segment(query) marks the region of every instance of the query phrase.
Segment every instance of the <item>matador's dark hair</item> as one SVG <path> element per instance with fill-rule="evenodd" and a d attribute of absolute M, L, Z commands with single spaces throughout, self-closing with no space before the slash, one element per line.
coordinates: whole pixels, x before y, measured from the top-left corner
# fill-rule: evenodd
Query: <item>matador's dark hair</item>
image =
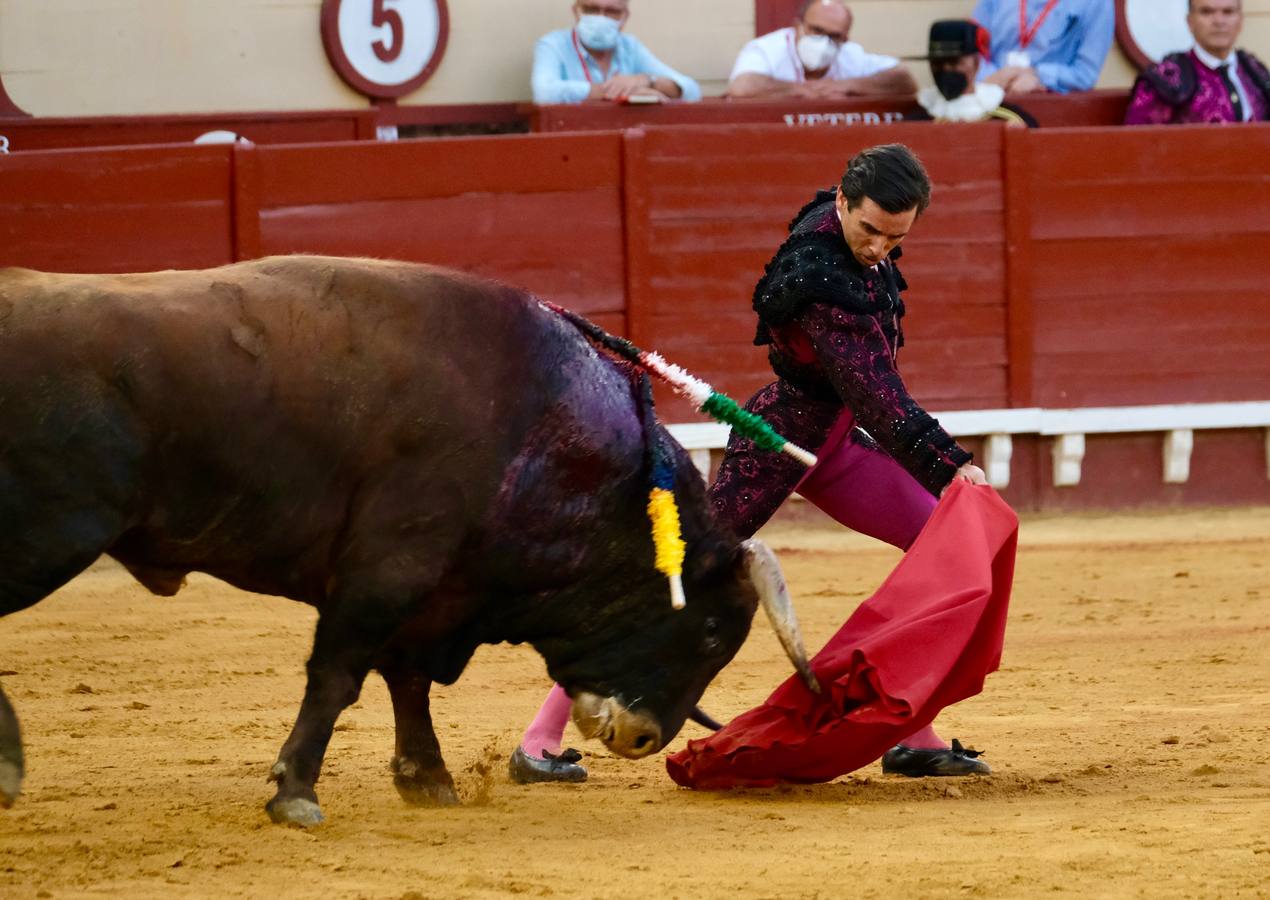
<path fill-rule="evenodd" d="M 916 208 L 919 216 L 930 206 L 931 182 L 922 164 L 909 148 L 900 144 L 887 144 L 866 149 L 851 159 L 841 181 L 842 194 L 847 198 L 848 209 L 854 209 L 867 197 L 888 213 L 900 213 Z"/>

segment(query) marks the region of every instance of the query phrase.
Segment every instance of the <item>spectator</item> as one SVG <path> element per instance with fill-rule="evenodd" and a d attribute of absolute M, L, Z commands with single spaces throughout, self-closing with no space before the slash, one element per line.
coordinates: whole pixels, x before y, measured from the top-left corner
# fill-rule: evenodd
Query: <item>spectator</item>
<path fill-rule="evenodd" d="M 998 118 L 1015 127 L 1036 127 L 1036 121 L 1022 109 L 1003 102 L 1005 91 L 999 85 L 976 81 L 982 57 L 988 50 L 990 37 L 986 29 L 969 19 L 937 20 L 930 28 L 927 57 L 935 84 L 918 92 L 918 109 L 906 114 L 905 119 L 947 122 L 975 122 Z"/>
<path fill-rule="evenodd" d="M 916 93 L 917 85 L 908 70 L 894 57 L 867 53 L 860 45 L 848 40 L 853 16 L 842 0 L 805 0 L 793 25 L 751 40 L 741 49 L 731 74 L 728 95 L 735 98 L 768 98 L 791 97 L 834 99 L 863 95 Z"/>
<path fill-rule="evenodd" d="M 628 101 L 633 99 L 656 102 L 666 99 L 701 100 L 701 90 L 696 82 L 665 65 L 636 38 L 621 32 L 629 16 L 628 0 L 577 0 L 572 8 L 575 19 L 575 27 L 552 32 L 539 39 L 535 47 L 532 81 L 533 100 L 538 104 L 578 103 L 587 100 Z"/>
<path fill-rule="evenodd" d="M 980 73 L 982 80 L 1001 86 L 1009 93 L 1021 93 L 1047 89 L 1059 93 L 1091 90 L 1096 83 L 1110 48 L 1114 31 L 1114 4 L 1109 0 L 978 0 L 971 18 L 985 25 L 992 36 L 990 51 Z"/>
<path fill-rule="evenodd" d="M 1241 0 L 1189 0 L 1187 22 L 1196 45 L 1190 52 L 1171 54 L 1160 63 L 1145 70 L 1136 83 L 1125 120 L 1126 124 L 1212 123 L 1270 120 L 1270 72 L 1262 62 L 1247 51 L 1234 49 L 1243 23 Z"/>

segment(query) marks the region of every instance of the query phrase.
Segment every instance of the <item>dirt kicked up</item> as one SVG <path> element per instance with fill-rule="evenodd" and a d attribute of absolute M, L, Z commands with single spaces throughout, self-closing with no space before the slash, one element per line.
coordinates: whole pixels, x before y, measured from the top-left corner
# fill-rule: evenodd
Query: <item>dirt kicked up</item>
<path fill-rule="evenodd" d="M 1019 897 L 1062 894 L 1105 897 L 1270 897 L 1270 509 L 1025 520 L 1003 670 L 990 678 L 984 694 L 946 712 L 936 725 L 984 751 L 996 774 L 982 780 L 910 780 L 882 775 L 876 764 L 829 785 L 703 795 L 674 787 L 660 758 L 632 763 L 582 744 L 592 779 L 582 786 L 516 786 L 505 777 L 507 755 L 548 687 L 541 660 L 529 648 L 484 647 L 456 686 L 434 689 L 433 715 L 465 806 L 442 810 L 408 809 L 391 786 L 392 716 L 385 689 L 375 675 L 337 728 L 319 790 L 329 822 L 311 833 L 269 825 L 262 807 L 272 792 L 265 778 L 298 707 L 314 613 L 302 605 L 245 594 L 199 576 L 174 599 L 154 599 L 114 565 L 100 564 L 41 605 L 0 622 L 0 676 L 22 719 L 29 759 L 25 796 L 0 817 L 0 896 L 481 898 L 514 895 L 562 897 Z M 801 610 L 809 648 L 816 649 L 895 564 L 895 552 L 833 528 L 811 524 L 768 528 Z M 787 663 L 760 616 L 750 641 L 705 695 L 704 708 L 725 719 L 760 702 L 787 673 Z M 671 748 L 703 732 L 690 723 Z"/>

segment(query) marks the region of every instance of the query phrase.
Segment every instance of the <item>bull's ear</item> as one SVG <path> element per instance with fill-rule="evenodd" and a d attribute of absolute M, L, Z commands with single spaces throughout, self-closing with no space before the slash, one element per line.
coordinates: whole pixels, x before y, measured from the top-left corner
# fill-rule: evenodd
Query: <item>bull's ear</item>
<path fill-rule="evenodd" d="M 755 588 L 761 603 L 785 651 L 799 674 L 810 690 L 819 694 L 821 689 L 808 660 L 796 614 L 782 573 L 774 552 L 764 543 L 756 539 L 748 539 L 740 545 L 742 571 Z"/>

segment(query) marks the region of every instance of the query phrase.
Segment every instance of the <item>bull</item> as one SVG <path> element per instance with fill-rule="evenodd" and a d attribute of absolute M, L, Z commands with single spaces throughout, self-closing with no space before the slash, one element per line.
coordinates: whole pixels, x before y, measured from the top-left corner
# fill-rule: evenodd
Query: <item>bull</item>
<path fill-rule="evenodd" d="M 309 603 L 319 611 L 300 710 L 269 777 L 278 787 L 265 807 L 273 821 L 308 826 L 323 820 L 315 786 L 333 727 L 373 669 L 387 684 L 395 716 L 394 785 L 409 804 L 458 802 L 429 714 L 429 686 L 454 682 L 481 643 L 529 643 L 545 657 L 550 675 L 569 692 L 579 728 L 625 758 L 647 757 L 675 737 L 711 679 L 740 649 L 760 600 L 779 621 L 792 622 L 788 598 L 771 552 L 755 541 L 740 542 L 711 518 L 700 477 L 681 447 L 673 445 L 675 478 L 686 545 L 686 610 L 672 610 L 647 531 L 647 440 L 668 439 L 642 408 L 629 373 L 591 347 L 575 328 L 522 291 L 439 268 L 394 262 L 297 256 L 267 259 L 204 271 L 113 275 L 66 275 L 0 269 L 0 616 L 30 607 L 107 553 L 157 596 L 174 595 L 192 570 L 207 573 L 241 589 Z M 11 805 L 20 791 L 24 756 L 16 716 L 0 690 L 0 803 Z M 790 629 L 781 636 L 804 673 L 807 658 Z"/>

